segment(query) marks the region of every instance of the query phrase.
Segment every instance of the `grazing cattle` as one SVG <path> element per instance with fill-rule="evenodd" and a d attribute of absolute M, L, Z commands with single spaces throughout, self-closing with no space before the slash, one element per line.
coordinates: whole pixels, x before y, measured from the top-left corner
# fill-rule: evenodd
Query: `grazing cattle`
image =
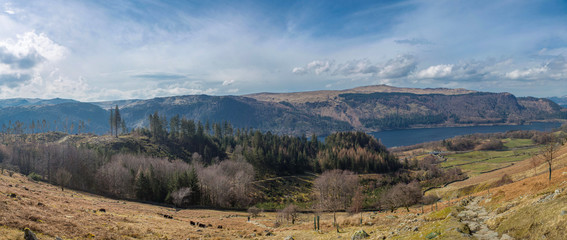
<path fill-rule="evenodd" d="M 206 224 L 198 223 L 198 226 L 202 228 L 206 228 L 208 226 L 204 225 Z"/>
<path fill-rule="evenodd" d="M 222 225 L 218 225 L 217 228 L 219 229 L 223 229 L 223 226 Z"/>
<path fill-rule="evenodd" d="M 190 221 L 191 226 L 192 225 L 196 225 L 196 222 L 192 221 Z"/>
<path fill-rule="evenodd" d="M 208 224 L 208 227 L 212 227 L 212 224 Z"/>
<path fill-rule="evenodd" d="M 173 219 L 173 217 L 169 215 L 164 214 L 163 217 L 169 219 Z"/>
<path fill-rule="evenodd" d="M 103 208 L 102 208 L 97 211 L 101 212 L 105 212 L 107 211 Z"/>

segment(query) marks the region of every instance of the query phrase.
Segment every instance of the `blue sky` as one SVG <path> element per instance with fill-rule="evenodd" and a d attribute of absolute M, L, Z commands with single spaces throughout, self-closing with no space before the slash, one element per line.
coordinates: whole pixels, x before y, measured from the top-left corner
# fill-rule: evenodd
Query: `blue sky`
<path fill-rule="evenodd" d="M 153 97 L 190 94 L 237 95 L 258 92 L 281 92 L 349 88 L 366 85 L 385 84 L 402 87 L 431 87 L 464 88 L 483 91 L 510 92 L 519 96 L 567 96 L 567 3 L 563 1 L 311 1 L 23 1 L 0 0 L 0 98 L 31 97 L 48 98 L 59 97 L 90 101 Z"/>

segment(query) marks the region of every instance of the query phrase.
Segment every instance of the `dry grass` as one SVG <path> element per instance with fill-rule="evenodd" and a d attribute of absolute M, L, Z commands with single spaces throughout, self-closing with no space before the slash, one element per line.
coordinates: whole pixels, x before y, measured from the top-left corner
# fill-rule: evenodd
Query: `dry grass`
<path fill-rule="evenodd" d="M 95 239 L 245 239 L 280 239 L 291 234 L 296 239 L 325 239 L 350 238 L 356 230 L 363 229 L 374 238 L 385 236 L 402 239 L 423 239 L 425 235 L 435 231 L 442 231 L 445 238 L 460 237 L 453 229 L 459 224 L 457 220 L 447 214 L 452 211 L 445 201 L 439 205 L 439 211 L 431 212 L 434 206 L 425 206 L 425 214 L 420 216 L 421 208 L 413 208 L 409 213 L 401 209 L 395 213 L 385 212 L 381 213 L 367 212 L 363 214 L 363 227 L 359 223 L 360 214 L 350 215 L 343 213 L 337 213 L 337 220 L 341 227 L 338 234 L 332 224 L 332 213 L 321 214 L 321 232 L 313 231 L 313 214 L 301 214 L 295 225 L 285 221 L 275 228 L 277 213 L 262 213 L 260 217 L 247 221 L 247 213 L 243 212 L 206 210 L 176 210 L 172 208 L 127 201 L 110 199 L 86 193 L 68 190 L 62 191 L 58 187 L 43 183 L 34 182 L 16 173 L 11 177 L 6 173 L 0 175 L 0 235 L 2 239 L 23 239 L 23 228 L 28 227 L 38 234 L 41 239 L 53 239 L 56 235 L 66 239 L 85 239 L 91 237 Z M 513 172 L 516 182 L 492 189 L 489 195 L 486 190 L 474 194 L 491 200 L 481 202 L 487 209 L 495 211 L 510 203 L 515 204 L 506 216 L 499 219 L 494 226 L 500 232 L 524 238 L 534 237 L 520 230 L 531 227 L 535 233 L 553 237 L 556 229 L 565 229 L 565 218 L 557 213 L 566 209 L 567 190 L 556 200 L 529 208 L 537 200 L 559 188 L 567 188 L 567 168 L 555 169 L 553 176 L 553 181 L 549 182 L 542 166 L 538 175 L 530 177 L 531 169 Z M 566 148 L 564 148 L 558 161 L 559 165 L 567 162 Z M 201 228 L 190 225 L 190 221 L 204 223 L 213 227 Z M 541 212 L 530 219 L 526 214 Z M 419 227 L 418 231 L 406 230 L 415 226 Z M 487 177 L 482 182 L 491 181 L 494 177 Z M 173 220 L 164 218 L 164 214 L 172 216 Z M 543 219 L 553 213 L 553 218 Z M 265 236 L 268 231 L 274 236 Z M 452 200 L 452 207 L 458 201 Z M 529 219 L 519 223 L 519 219 Z M 220 224 L 224 229 L 217 229 Z M 105 212 L 98 211 L 104 208 Z"/>
<path fill-rule="evenodd" d="M 340 227 L 340 234 L 332 225 L 332 213 L 321 214 L 321 232 L 313 231 L 313 214 L 301 214 L 299 220 L 293 225 L 288 222 L 283 222 L 276 228 L 277 213 L 264 213 L 248 222 L 246 212 L 191 209 L 177 211 L 173 208 L 128 201 L 110 199 L 95 195 L 71 190 L 62 191 L 56 186 L 40 182 L 34 182 L 19 174 L 14 174 L 10 177 L 6 172 L 0 175 L 0 235 L 0 239 L 23 239 L 23 229 L 28 227 L 42 239 L 52 239 L 57 236 L 67 239 L 194 239 L 238 239 L 242 238 L 263 239 L 280 239 L 291 234 L 296 239 L 335 239 L 339 236 L 349 238 L 356 230 L 363 229 L 374 236 L 385 233 L 391 226 L 395 226 L 404 219 L 413 218 L 418 210 L 414 209 L 409 213 L 402 211 L 395 213 L 363 213 L 365 226 L 359 226 L 359 215 L 349 215 L 345 213 L 336 213 Z M 190 220 L 212 226 L 213 227 L 201 228 L 190 225 Z M 173 220 L 164 218 L 163 214 L 172 216 Z M 265 236 L 269 230 L 274 236 Z M 396 218 L 385 218 L 394 214 Z M 220 224 L 223 229 L 217 229 Z"/>
<path fill-rule="evenodd" d="M 469 193 L 474 193 L 478 191 L 485 191 L 487 190 L 486 186 L 490 186 L 490 184 L 497 181 L 502 178 L 502 176 L 506 174 L 512 177 L 513 181 L 519 181 L 537 176 L 537 179 L 543 179 L 547 180 L 548 174 L 547 165 L 541 160 L 534 173 L 534 169 L 531 164 L 531 158 L 526 158 L 525 160 L 517 162 L 508 167 L 491 172 L 475 176 L 463 181 L 458 182 L 451 184 L 445 188 L 432 191 L 441 196 L 457 195 L 452 193 L 468 188 L 477 190 Z M 555 174 L 560 171 L 564 171 L 561 169 L 567 166 L 567 145 L 560 149 L 553 164 Z"/>

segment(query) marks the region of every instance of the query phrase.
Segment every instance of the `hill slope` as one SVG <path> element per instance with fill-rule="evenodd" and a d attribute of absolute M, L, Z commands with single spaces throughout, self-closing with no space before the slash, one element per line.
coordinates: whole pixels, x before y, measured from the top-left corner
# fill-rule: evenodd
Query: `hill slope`
<path fill-rule="evenodd" d="M 61 191 L 59 187 L 31 180 L 18 174 L 11 175 L 5 171 L 0 176 L 0 235 L 10 239 L 23 239 L 23 229 L 28 228 L 37 233 L 40 239 L 52 239 L 57 236 L 67 239 L 184 239 L 189 238 L 226 239 L 254 238 L 269 239 L 281 239 L 290 235 L 297 239 L 327 239 L 350 238 L 354 232 L 362 229 L 371 235 L 371 239 L 381 239 L 382 235 L 390 239 L 423 239 L 430 236 L 440 239 L 470 239 L 474 237 L 482 239 L 508 239 L 505 235 L 520 239 L 561 239 L 567 227 L 566 209 L 567 197 L 567 168 L 554 170 L 553 181 L 548 181 L 545 173 L 458 199 L 443 199 L 441 203 L 395 212 L 368 212 L 352 215 L 337 213 L 340 233 L 332 225 L 333 213 L 321 213 L 321 231 L 313 231 L 313 213 L 301 213 L 294 224 L 281 218 L 275 213 L 266 212 L 248 221 L 246 212 L 199 209 L 178 209 L 135 202 L 111 199 L 72 190 Z M 563 147 L 558 157 L 558 164 L 567 162 L 567 148 Z M 191 222 L 201 223 L 203 227 L 191 224 Z M 358 225 L 361 217 L 364 225 Z"/>

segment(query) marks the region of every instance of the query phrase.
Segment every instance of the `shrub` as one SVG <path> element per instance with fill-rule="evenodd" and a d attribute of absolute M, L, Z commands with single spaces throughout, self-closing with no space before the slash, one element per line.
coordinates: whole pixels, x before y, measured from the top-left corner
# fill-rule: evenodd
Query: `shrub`
<path fill-rule="evenodd" d="M 507 184 L 512 183 L 514 182 L 511 177 L 508 174 L 504 174 L 501 178 L 501 179 L 495 182 L 494 181 L 493 187 L 495 187 L 502 186 Z"/>
<path fill-rule="evenodd" d="M 255 217 L 259 215 L 260 212 L 261 214 L 261 209 L 254 206 L 253 206 L 248 209 L 248 213 L 249 213 L 251 217 Z"/>
<path fill-rule="evenodd" d="M 504 149 L 504 145 L 501 140 L 491 139 L 479 145 L 476 149 L 479 150 L 500 150 Z"/>
<path fill-rule="evenodd" d="M 28 177 L 29 180 L 37 181 L 41 181 L 42 180 L 42 176 L 34 172 L 33 172 L 29 174 Z"/>

